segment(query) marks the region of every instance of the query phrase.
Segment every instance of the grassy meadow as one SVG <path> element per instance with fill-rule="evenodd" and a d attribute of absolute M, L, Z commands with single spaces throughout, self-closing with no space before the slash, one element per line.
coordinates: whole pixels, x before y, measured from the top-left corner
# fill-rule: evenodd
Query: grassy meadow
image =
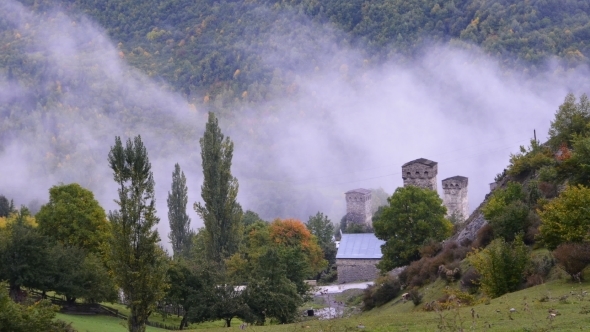
<path fill-rule="evenodd" d="M 590 282 L 574 283 L 564 276 L 557 280 L 509 294 L 491 300 L 481 299 L 479 304 L 472 306 L 455 306 L 448 310 L 427 312 L 423 310 L 424 304 L 442 297 L 445 289 L 457 287 L 456 283 L 449 285 L 441 279 L 423 288 L 424 299 L 422 304 L 416 306 L 410 301 L 404 302 L 401 298 L 397 298 L 385 305 L 367 312 L 333 320 L 305 320 L 297 323 L 285 325 L 251 326 L 247 327 L 247 331 L 267 332 L 292 331 L 457 331 L 467 331 L 590 331 Z M 123 320 L 102 316 L 76 316 L 59 314 L 57 318 L 70 322 L 79 331 L 125 331 Z M 203 324 L 191 324 L 189 331 L 202 331 L 206 330 L 217 331 L 240 330 L 239 320 L 232 320 L 232 328 L 224 328 L 222 321 Z M 148 332 L 161 330 L 148 327 Z M 550 311 L 556 315 L 551 318 Z M 171 322 L 169 316 L 165 322 Z"/>

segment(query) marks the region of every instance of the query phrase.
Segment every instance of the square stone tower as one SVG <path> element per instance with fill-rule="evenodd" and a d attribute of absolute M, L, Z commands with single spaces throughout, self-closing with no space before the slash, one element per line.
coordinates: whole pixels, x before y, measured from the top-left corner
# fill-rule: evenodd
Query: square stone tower
<path fill-rule="evenodd" d="M 406 163 L 402 165 L 402 176 L 405 187 L 411 185 L 432 190 L 437 191 L 437 182 L 436 178 L 438 171 L 437 167 L 438 163 L 424 158 L 420 158 Z"/>
<path fill-rule="evenodd" d="M 372 226 L 371 197 L 372 199 L 371 191 L 366 189 L 359 188 L 346 192 L 345 195 L 347 206 L 347 214 L 346 216 L 347 222 L 359 223 L 363 223 L 369 226 Z"/>
<path fill-rule="evenodd" d="M 447 208 L 447 218 L 454 214 L 455 214 L 460 222 L 464 222 L 469 216 L 468 196 L 468 178 L 463 176 L 455 176 L 442 180 L 442 184 L 444 192 L 444 204 Z"/>

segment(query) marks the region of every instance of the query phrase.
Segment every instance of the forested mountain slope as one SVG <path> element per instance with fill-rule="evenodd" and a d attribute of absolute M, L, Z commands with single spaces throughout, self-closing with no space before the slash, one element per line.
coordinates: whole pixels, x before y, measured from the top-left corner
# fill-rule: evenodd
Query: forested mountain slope
<path fill-rule="evenodd" d="M 365 60 L 375 63 L 391 58 L 412 57 L 421 51 L 423 46 L 435 43 L 448 43 L 480 46 L 485 52 L 503 59 L 511 66 L 520 66 L 534 70 L 553 57 L 560 59 L 565 67 L 588 62 L 590 51 L 587 41 L 590 37 L 590 4 L 583 0 L 548 0 L 526 1 L 494 0 L 374 0 L 370 1 L 354 0 L 301 0 L 283 1 L 261 0 L 246 1 L 132 0 L 20 0 L 37 12 L 51 11 L 57 4 L 71 14 L 84 13 L 99 23 L 119 46 L 127 61 L 152 76 L 161 78 L 186 95 L 201 99 L 205 95 L 227 99 L 242 98 L 246 91 L 249 100 L 263 100 L 278 82 L 282 83 L 278 90 L 283 94 L 291 83 L 286 72 L 312 70 L 317 64 L 317 53 L 323 50 L 305 45 L 307 40 L 296 40 L 289 52 L 305 54 L 304 61 L 282 54 L 281 66 L 263 61 L 259 54 L 281 46 L 281 41 L 271 40 L 271 34 L 288 38 L 292 36 L 291 30 L 310 19 L 319 24 L 331 23 L 343 32 L 337 36 L 337 43 L 350 43 L 360 46 Z"/>

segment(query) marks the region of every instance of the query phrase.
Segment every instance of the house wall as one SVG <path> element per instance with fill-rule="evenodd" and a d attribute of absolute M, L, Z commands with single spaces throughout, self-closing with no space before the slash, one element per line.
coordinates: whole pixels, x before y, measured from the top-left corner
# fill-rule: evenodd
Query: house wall
<path fill-rule="evenodd" d="M 338 275 L 338 283 L 345 283 L 359 281 L 371 281 L 377 278 L 379 271 L 375 266 L 381 259 L 337 259 L 336 263 Z"/>

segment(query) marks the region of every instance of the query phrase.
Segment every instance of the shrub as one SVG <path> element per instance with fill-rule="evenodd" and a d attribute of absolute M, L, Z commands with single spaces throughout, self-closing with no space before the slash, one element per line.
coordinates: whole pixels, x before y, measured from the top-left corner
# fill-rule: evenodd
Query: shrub
<path fill-rule="evenodd" d="M 398 296 L 401 290 L 401 285 L 399 279 L 395 277 L 389 276 L 384 276 L 377 279 L 374 285 L 370 286 L 364 291 L 363 296 L 363 303 L 362 310 L 367 311 L 380 306 L 388 302 L 394 298 Z"/>
<path fill-rule="evenodd" d="M 472 243 L 473 248 L 483 248 L 490 244 L 493 239 L 494 239 L 494 235 L 492 226 L 490 224 L 486 224 L 478 230 L 475 241 Z"/>
<path fill-rule="evenodd" d="M 422 303 L 423 298 L 423 294 L 419 292 L 418 292 L 417 288 L 413 288 L 408 292 L 411 299 L 414 305 L 417 306 L 421 303 Z"/>
<path fill-rule="evenodd" d="M 547 251 L 535 252 L 531 257 L 529 268 L 529 274 L 537 274 L 545 278 L 549 274 L 551 270 L 555 265 L 555 257 L 549 252 Z"/>
<path fill-rule="evenodd" d="M 524 244 L 521 237 L 517 237 L 512 244 L 506 242 L 502 239 L 496 239 L 486 248 L 482 250 L 477 250 L 468 256 L 470 262 L 481 276 L 480 283 L 482 290 L 489 296 L 493 298 L 497 297 L 509 292 L 517 290 L 523 279 L 525 270 L 529 259 L 528 250 Z"/>
<path fill-rule="evenodd" d="M 459 266 L 459 262 L 454 262 L 446 266 L 444 265 L 440 265 L 438 271 L 440 277 L 450 282 L 453 282 L 457 280 L 461 277 L 461 270 Z"/>
<path fill-rule="evenodd" d="M 479 282 L 481 277 L 480 275 L 475 268 L 471 267 L 463 274 L 463 275 L 460 282 L 461 283 L 461 287 L 466 290 L 470 293 L 472 294 L 476 293 L 479 288 Z"/>
<path fill-rule="evenodd" d="M 523 146 L 520 147 L 520 153 L 510 155 L 510 164 L 507 171 L 508 174 L 514 176 L 524 175 L 537 170 L 545 166 L 554 164 L 554 158 L 551 150 L 549 147 L 539 144 L 539 142 L 533 139 L 529 148 L 527 149 Z"/>
<path fill-rule="evenodd" d="M 423 286 L 426 283 L 435 281 L 439 275 L 439 266 L 444 265 L 453 269 L 458 266 L 459 261 L 465 258 L 469 249 L 457 245 L 456 242 L 449 242 L 444 245 L 442 250 L 435 257 L 424 257 L 417 261 L 412 262 L 399 276 L 400 282 L 411 288 Z"/>
<path fill-rule="evenodd" d="M 584 243 L 565 243 L 558 246 L 556 250 L 553 253 L 559 267 L 566 271 L 571 276 L 573 280 L 582 281 L 582 272 L 590 262 L 590 244 Z"/>
<path fill-rule="evenodd" d="M 442 247 L 441 243 L 437 241 L 432 241 L 432 240 L 419 248 L 420 255 L 422 258 L 427 257 L 432 257 L 434 256 L 441 251 Z"/>
<path fill-rule="evenodd" d="M 539 228 L 540 236 L 542 240 L 550 250 L 554 250 L 559 244 L 567 242 L 574 242 L 578 243 L 590 240 L 590 213 L 587 212 L 590 205 L 590 188 L 582 186 L 568 186 L 558 197 L 546 204 L 539 211 L 539 215 L 542 224 Z"/>

